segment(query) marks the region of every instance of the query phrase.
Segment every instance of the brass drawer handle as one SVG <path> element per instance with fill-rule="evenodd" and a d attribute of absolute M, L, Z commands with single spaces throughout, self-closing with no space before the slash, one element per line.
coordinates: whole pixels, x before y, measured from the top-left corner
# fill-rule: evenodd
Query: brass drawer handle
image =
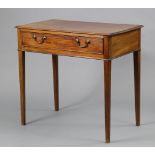
<path fill-rule="evenodd" d="M 44 42 L 47 38 L 47 37 L 43 35 L 44 36 L 39 37 L 38 38 L 34 32 L 32 36 L 35 41 L 38 41 L 36 42 L 40 44 L 44 43 Z"/>
<path fill-rule="evenodd" d="M 86 39 L 88 40 L 85 40 L 85 44 L 83 45 L 82 46 L 79 38 L 76 38 L 76 40 L 77 44 L 81 47 L 79 48 L 87 48 L 90 43 L 91 43 L 90 40 Z"/>

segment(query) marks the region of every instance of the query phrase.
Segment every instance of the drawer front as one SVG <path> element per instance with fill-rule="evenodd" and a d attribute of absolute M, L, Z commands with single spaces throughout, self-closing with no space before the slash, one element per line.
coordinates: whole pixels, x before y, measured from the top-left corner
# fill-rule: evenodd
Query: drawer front
<path fill-rule="evenodd" d="M 89 37 L 81 36 L 73 36 L 58 34 L 54 34 L 30 32 L 25 32 L 23 31 L 21 35 L 22 35 L 22 46 L 36 48 L 40 50 L 44 50 L 48 49 L 68 51 L 73 51 L 89 53 L 99 54 L 103 54 L 103 38 L 88 36 Z"/>

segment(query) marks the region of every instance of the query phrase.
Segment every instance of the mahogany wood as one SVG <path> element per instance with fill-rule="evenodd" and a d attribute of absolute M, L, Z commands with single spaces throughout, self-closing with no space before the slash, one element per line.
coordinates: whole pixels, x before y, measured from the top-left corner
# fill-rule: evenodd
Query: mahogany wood
<path fill-rule="evenodd" d="M 91 34 L 107 35 L 114 35 L 122 33 L 127 32 L 138 29 L 142 27 L 142 25 L 121 24 L 107 23 L 88 22 L 77 21 L 73 21 L 61 20 L 54 19 L 45 21 L 38 22 L 34 22 L 34 23 L 17 26 L 17 28 L 32 30 L 40 30 L 58 32 L 65 32 L 81 34 Z"/>
<path fill-rule="evenodd" d="M 19 72 L 20 88 L 20 101 L 21 105 L 20 103 L 21 109 L 21 124 L 24 125 L 26 124 L 26 118 L 25 114 L 26 116 L 25 107 L 25 52 L 23 51 L 18 51 L 19 61 Z"/>
<path fill-rule="evenodd" d="M 130 52 L 130 51 L 134 51 L 139 50 L 140 46 L 139 48 L 139 42 L 140 30 L 138 30 L 140 29 L 128 32 L 118 35 L 112 36 L 111 39 L 111 47 L 110 51 L 111 53 L 111 57 L 114 58 L 119 56 Z"/>
<path fill-rule="evenodd" d="M 110 122 L 111 106 L 111 60 L 108 60 L 104 61 L 104 89 L 105 93 L 104 91 L 105 99 L 105 131 L 106 139 L 106 143 L 109 143 L 110 141 Z"/>
<path fill-rule="evenodd" d="M 43 33 L 38 33 L 32 32 L 34 33 L 28 32 L 26 32 L 22 31 L 22 43 L 24 47 L 32 47 L 38 49 L 40 48 L 44 51 L 46 51 L 46 49 L 50 49 L 51 51 L 54 49 L 61 51 L 65 51 L 65 52 L 69 51 L 89 53 L 103 54 L 103 40 L 102 38 L 92 37 L 72 36 L 62 35 Z M 77 42 L 76 39 L 78 38 L 80 42 L 83 46 L 85 45 L 85 41 L 88 40 L 90 41 L 87 48 L 81 48 Z M 39 38 L 40 40 L 44 37 L 46 37 L 46 38 L 43 43 L 39 43 Z M 38 40 L 37 42 L 33 37 L 34 34 Z"/>
<path fill-rule="evenodd" d="M 54 93 L 54 97 L 55 107 L 55 111 L 59 111 L 59 88 L 58 73 L 58 56 L 56 55 L 52 55 L 53 69 L 53 79 Z"/>
<path fill-rule="evenodd" d="M 136 51 L 133 53 L 134 61 L 134 76 L 135 92 L 135 110 L 136 122 L 136 126 L 140 126 L 140 61 L 141 53 L 140 51 Z"/>
<path fill-rule="evenodd" d="M 104 61 L 104 83 L 105 105 L 105 137 L 107 143 L 111 142 L 110 141 L 110 124 L 111 90 L 111 67 L 112 59 L 122 56 L 129 53 L 133 52 L 134 58 L 134 71 L 135 93 L 135 102 L 136 124 L 138 127 L 140 124 L 140 61 L 141 39 L 141 31 L 142 25 L 120 24 L 105 23 L 85 22 L 75 21 L 53 20 L 49 20 L 23 25 L 17 26 L 18 38 L 19 69 L 20 91 L 21 115 L 21 121 L 22 125 L 26 125 L 25 110 L 25 52 L 31 52 L 47 54 L 52 54 L 53 70 L 54 92 L 54 99 L 55 111 L 59 111 L 59 92 L 58 69 L 58 55 L 78 57 L 95 59 L 99 59 Z"/>

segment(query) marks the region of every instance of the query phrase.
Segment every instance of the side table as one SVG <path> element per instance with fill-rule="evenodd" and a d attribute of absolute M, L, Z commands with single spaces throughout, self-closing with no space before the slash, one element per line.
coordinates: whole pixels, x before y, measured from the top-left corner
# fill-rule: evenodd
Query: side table
<path fill-rule="evenodd" d="M 111 88 L 111 69 L 112 59 L 128 54 L 132 52 L 134 60 L 134 73 L 135 95 L 135 106 L 136 122 L 136 126 L 140 126 L 140 68 L 141 46 L 141 31 L 142 25 L 118 24 L 88 22 L 72 21 L 58 20 L 55 19 L 51 20 L 31 23 L 29 24 L 17 26 L 18 38 L 19 69 L 20 89 L 21 120 L 21 124 L 24 125 L 26 124 L 25 99 L 25 52 L 44 53 L 52 55 L 53 67 L 54 93 L 55 111 L 59 111 L 59 107 L 58 68 L 58 55 L 77 57 L 88 58 L 100 60 L 103 60 L 104 66 L 104 84 L 105 106 L 105 130 L 106 142 L 109 143 L 110 141 L 110 128 Z"/>

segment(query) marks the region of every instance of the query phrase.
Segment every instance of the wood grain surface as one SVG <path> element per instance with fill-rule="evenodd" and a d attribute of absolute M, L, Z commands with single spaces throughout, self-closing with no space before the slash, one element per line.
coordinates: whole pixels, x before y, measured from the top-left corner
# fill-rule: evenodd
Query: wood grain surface
<path fill-rule="evenodd" d="M 53 31 L 64 32 L 77 33 L 92 34 L 109 35 L 113 35 L 122 33 L 137 29 L 142 27 L 142 25 L 123 24 L 105 23 L 91 22 L 73 21 L 61 20 L 54 19 L 45 21 L 37 22 L 36 22 L 28 24 L 17 26 L 17 28 L 31 29 L 36 30 L 36 29 L 39 30 Z"/>
<path fill-rule="evenodd" d="M 96 59 L 100 59 L 104 61 L 104 75 L 105 115 L 105 139 L 106 143 L 110 143 L 110 136 L 111 94 L 111 69 L 112 59 L 122 56 L 129 53 L 133 52 L 134 58 L 134 73 L 135 95 L 135 107 L 136 125 L 139 126 L 140 124 L 140 62 L 141 40 L 141 31 L 142 25 L 120 24 L 105 23 L 85 22 L 75 21 L 53 20 L 49 20 L 18 26 L 17 27 L 18 38 L 19 70 L 20 92 L 21 118 L 21 124 L 24 125 L 26 124 L 25 94 L 25 52 L 32 52 L 36 53 L 51 54 L 52 56 L 53 71 L 54 99 L 55 111 L 59 111 L 59 90 L 58 67 L 58 55 L 77 57 Z"/>

